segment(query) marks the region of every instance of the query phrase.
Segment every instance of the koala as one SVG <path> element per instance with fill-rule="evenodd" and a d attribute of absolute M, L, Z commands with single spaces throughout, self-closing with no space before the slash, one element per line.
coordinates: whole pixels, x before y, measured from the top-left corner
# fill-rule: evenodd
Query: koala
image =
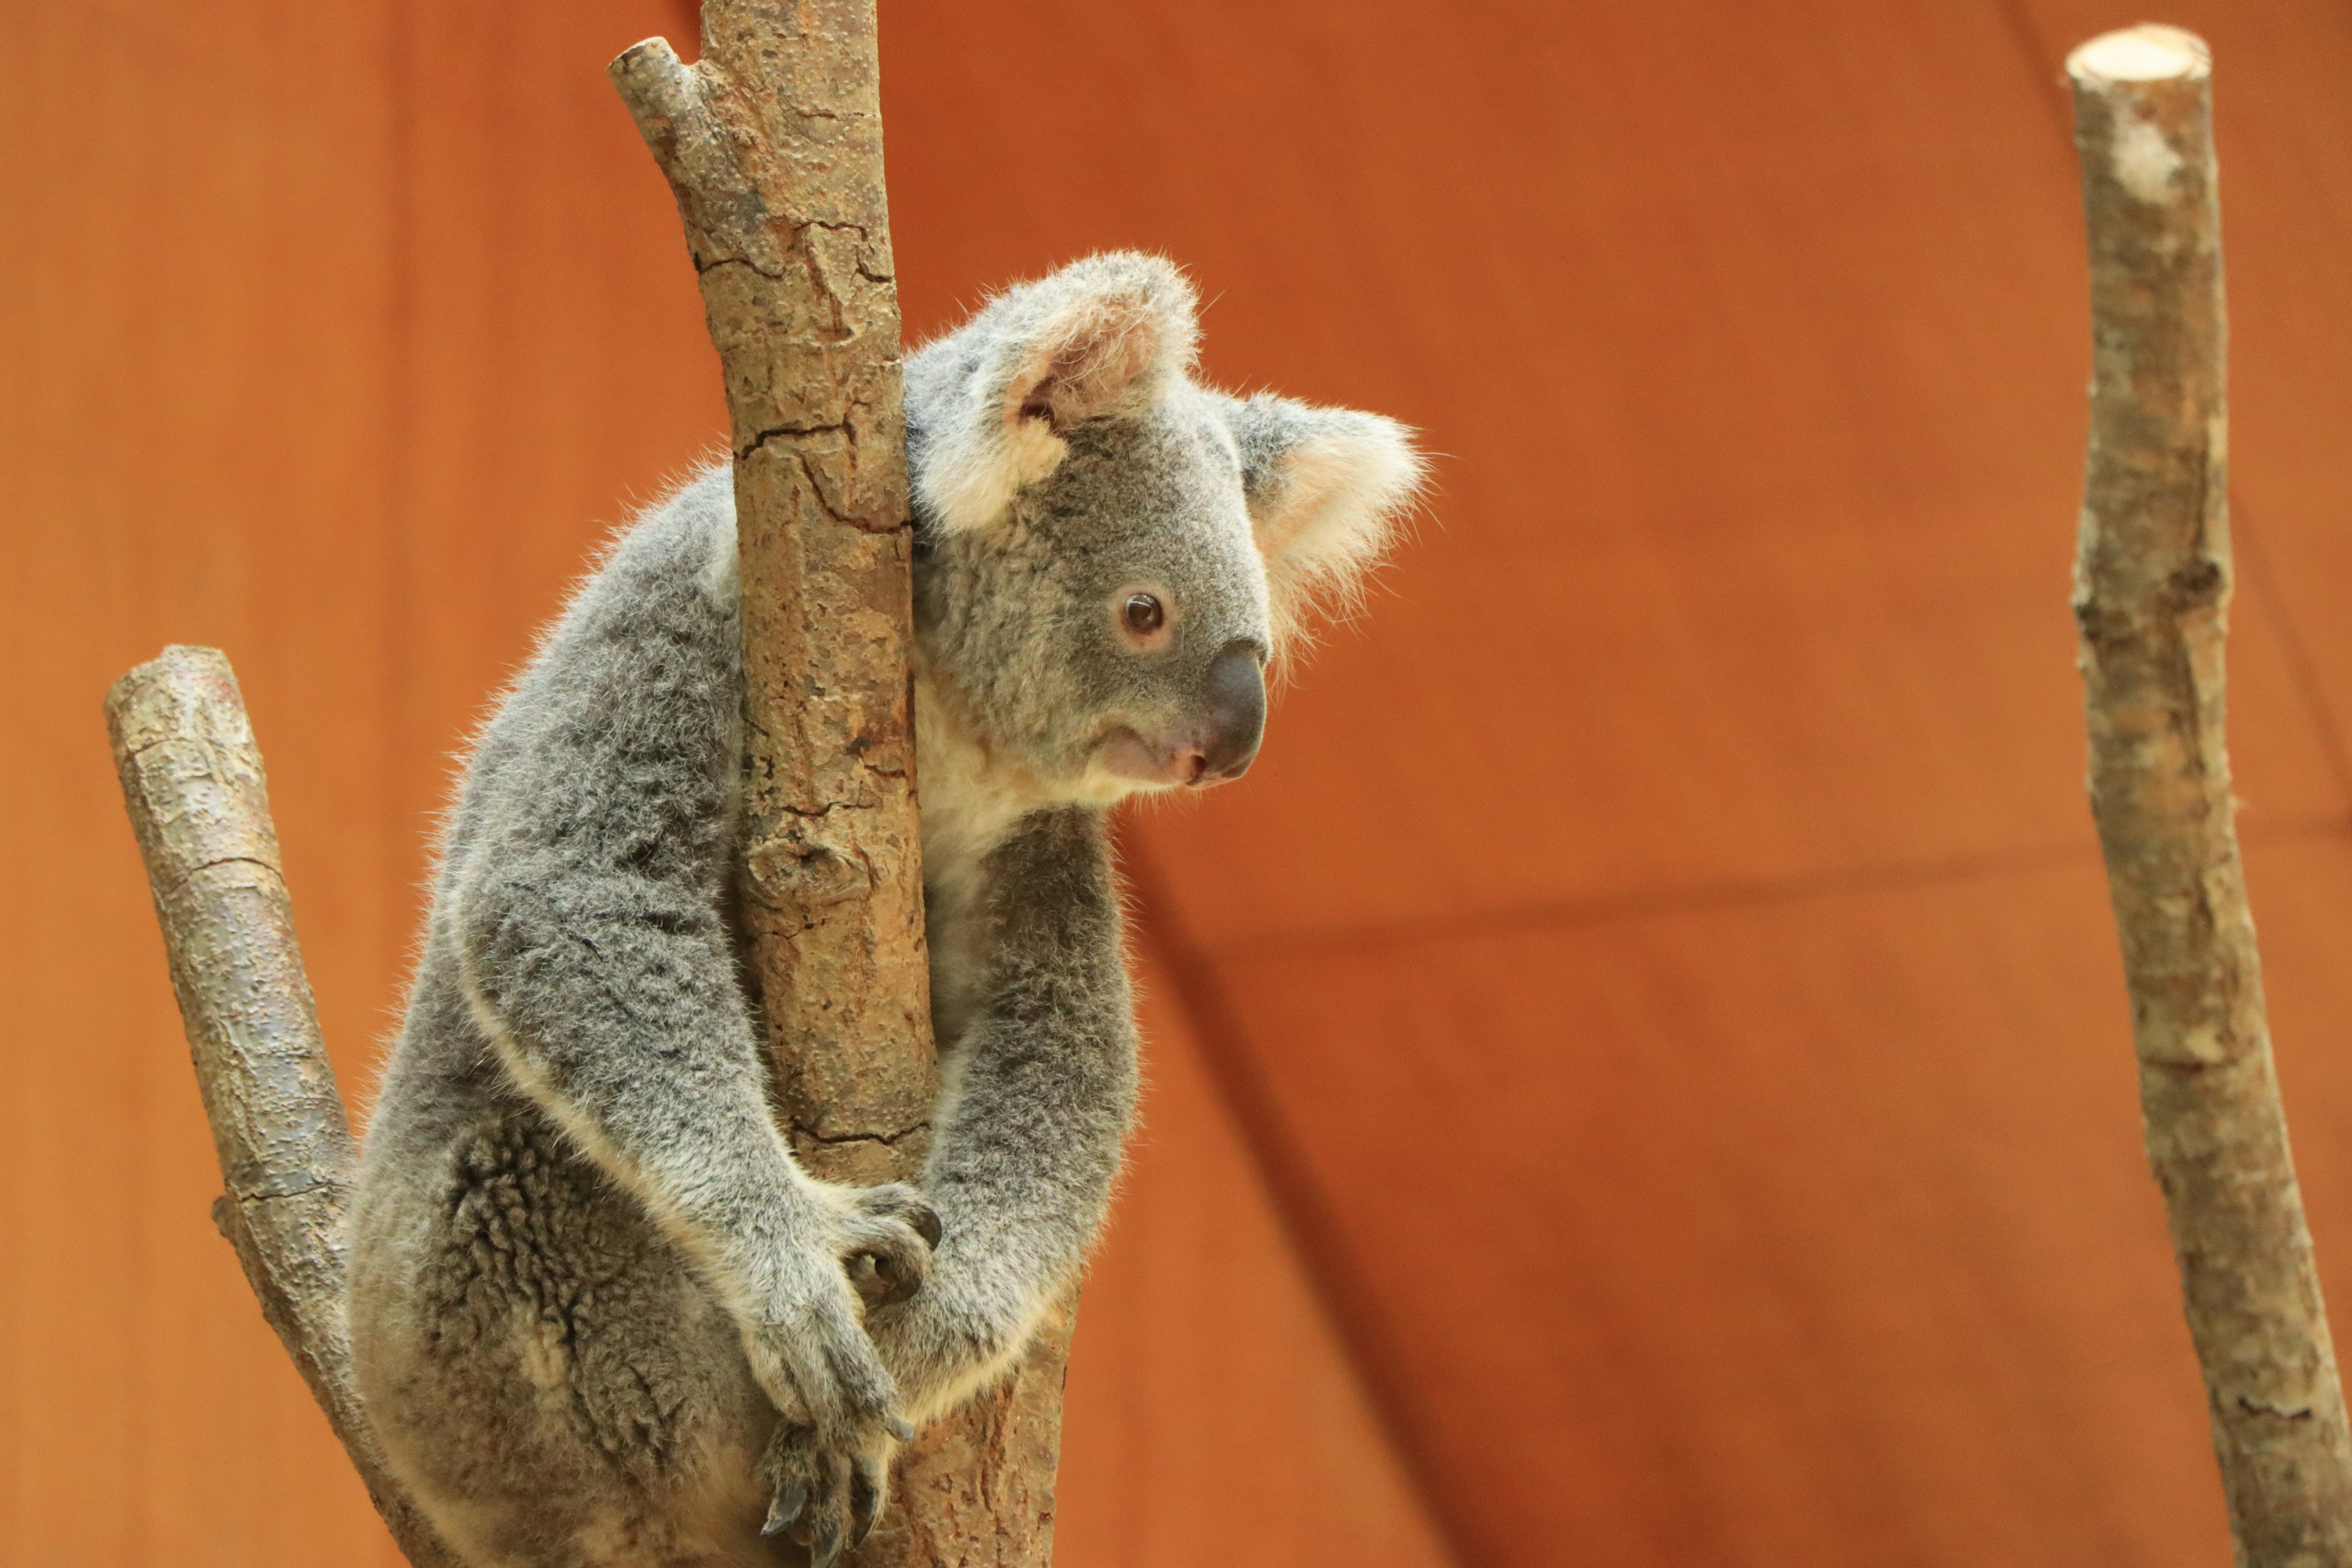
<path fill-rule="evenodd" d="M 730 897 L 740 848 L 741 679 L 732 486 L 723 464 L 698 475 L 634 522 L 567 607 L 478 739 L 450 816 L 412 994 L 367 1127 L 349 1236 L 348 1314 L 357 1383 L 390 1465 L 445 1538 L 477 1568 L 829 1564 L 874 1525 L 897 1444 L 1005 1372 L 1084 1260 L 1105 1215 L 1137 1094 L 1137 1049 L 1105 812 L 1136 794 L 1200 789 L 1243 774 L 1261 743 L 1267 665 L 1318 602 L 1346 595 L 1385 548 L 1423 471 L 1405 430 L 1385 418 L 1197 384 L 1195 297 L 1173 265 L 1145 254 L 1104 254 L 1006 291 L 904 367 L 915 537 L 915 713 L 932 995 L 946 1084 L 920 1184 L 861 1189 L 822 1183 L 799 1169 L 772 1114 L 763 1047 L 739 970 Z"/>

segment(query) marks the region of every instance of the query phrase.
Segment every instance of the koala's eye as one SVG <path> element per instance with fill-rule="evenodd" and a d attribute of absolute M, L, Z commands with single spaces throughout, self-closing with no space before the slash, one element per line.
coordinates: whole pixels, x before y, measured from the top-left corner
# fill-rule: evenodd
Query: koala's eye
<path fill-rule="evenodd" d="M 1160 600 L 1150 594 L 1138 593 L 1128 597 L 1123 607 L 1124 624 L 1129 632 L 1139 637 L 1147 637 L 1158 631 L 1165 622 L 1165 612 Z"/>

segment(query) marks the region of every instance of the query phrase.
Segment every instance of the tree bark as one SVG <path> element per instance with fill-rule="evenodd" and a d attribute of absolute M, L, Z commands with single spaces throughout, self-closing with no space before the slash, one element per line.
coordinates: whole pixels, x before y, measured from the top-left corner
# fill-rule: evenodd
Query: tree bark
<path fill-rule="evenodd" d="M 781 1110 L 797 1153 L 820 1176 L 866 1184 L 920 1175 L 939 1082 L 929 1020 L 910 703 L 911 550 L 898 313 L 883 168 L 874 0 L 705 0 L 701 60 L 685 66 L 662 38 L 637 44 L 613 62 L 611 75 L 676 195 L 725 381 L 732 432 L 744 646 L 747 788 L 741 914 L 772 1048 Z M 897 1505 L 854 1560 L 862 1565 L 1045 1564 L 1050 1559 L 1061 1384 L 1071 1315 L 1067 1304 L 1004 1385 L 925 1432 L 900 1459 Z"/>
<path fill-rule="evenodd" d="M 352 1384 L 341 1294 L 345 1265 L 341 1227 L 356 1154 L 296 941 L 260 757 L 228 660 L 213 649 L 174 647 L 119 679 L 105 701 L 110 741 L 132 824 L 144 858 L 172 975 L 226 1190 L 213 1210 L 265 1312 L 343 1445 L 395 1541 L 415 1568 L 458 1568 L 457 1563 L 388 1474 Z"/>
<path fill-rule="evenodd" d="M 2188 1321 L 2207 1383 L 2211 1426 L 2240 1563 L 2258 1568 L 2352 1563 L 2352 1444 L 2274 1073 L 2253 928 L 2245 896 L 2224 738 L 2224 640 L 2231 574 L 2226 501 L 2225 320 L 2207 48 L 2179 29 L 2145 26 L 2090 40 L 2070 57 L 2090 255 L 2094 357 L 2088 457 L 2074 597 L 2087 700 L 2091 792 L 2131 994 L 2147 1149 L 2168 1208 Z"/>

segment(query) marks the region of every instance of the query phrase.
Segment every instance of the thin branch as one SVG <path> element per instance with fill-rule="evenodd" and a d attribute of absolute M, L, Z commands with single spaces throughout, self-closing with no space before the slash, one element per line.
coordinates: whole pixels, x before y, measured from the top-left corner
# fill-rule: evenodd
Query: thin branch
<path fill-rule="evenodd" d="M 2074 593 L 2090 735 L 2090 785 L 2132 1001 L 2147 1152 L 2165 1198 L 2240 1562 L 2251 1568 L 2352 1564 L 2352 1444 L 2273 1068 L 2253 928 L 2245 896 L 2224 738 L 2224 642 L 2231 575 L 2226 503 L 2225 320 L 2207 47 L 2174 28 L 2143 26 L 2095 38 L 2070 56 L 2091 263 L 2094 360 L 2089 447 Z"/>
<path fill-rule="evenodd" d="M 341 1300 L 345 1263 L 341 1230 L 355 1152 L 297 944 L 259 753 L 228 660 L 215 650 L 175 646 L 118 680 L 105 701 L 110 735 L 130 815 L 144 858 L 172 975 L 226 1190 L 214 1206 L 215 1223 L 236 1249 L 249 1284 L 354 1465 L 397 1544 L 415 1568 L 457 1568 L 457 1563 L 389 1476 L 352 1383 Z"/>
<path fill-rule="evenodd" d="M 728 395 L 735 466 L 746 692 L 745 867 L 740 910 L 769 1033 L 783 1119 L 801 1160 L 821 1176 L 860 1183 L 915 1179 L 923 1168 L 939 1081 L 930 1033 L 910 706 L 911 553 L 898 310 L 883 169 L 874 0 L 706 0 L 702 59 L 686 66 L 660 38 L 635 45 L 612 63 L 611 76 L 676 195 Z M 870 1568 L 1049 1563 L 1061 1382 L 1071 1315 L 1065 1309 L 1003 1386 L 935 1425 L 900 1458 L 898 1502 L 855 1561 Z"/>

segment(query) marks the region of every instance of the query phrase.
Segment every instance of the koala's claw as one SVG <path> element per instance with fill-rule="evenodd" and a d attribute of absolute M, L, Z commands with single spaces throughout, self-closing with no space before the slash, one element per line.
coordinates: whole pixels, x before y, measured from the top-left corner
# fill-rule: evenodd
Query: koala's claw
<path fill-rule="evenodd" d="M 948 1226 L 920 1194 L 902 1183 L 892 1183 L 885 1187 L 876 1187 L 867 1202 L 871 1211 L 893 1217 L 903 1225 L 911 1225 L 925 1246 L 934 1248 L 948 1232 Z"/>
<path fill-rule="evenodd" d="M 941 1218 L 917 1188 L 908 1184 L 895 1182 L 866 1188 L 851 1189 L 856 1206 L 870 1217 L 897 1220 L 914 1228 L 929 1247 L 936 1247 L 944 1233 Z"/>
<path fill-rule="evenodd" d="M 853 1550 L 864 1543 L 879 1516 L 884 1489 L 882 1479 L 878 1473 L 861 1464 L 855 1468 L 851 1479 L 850 1500 L 852 1530 L 848 1546 Z"/>
<path fill-rule="evenodd" d="M 772 1489 L 772 1500 L 761 1533 L 770 1537 L 786 1532 L 810 1549 L 810 1568 L 824 1568 L 866 1540 L 884 1509 L 892 1445 L 884 1438 L 859 1448 L 826 1440 L 813 1426 L 789 1422 L 779 1428 L 770 1445 L 762 1474 Z"/>
<path fill-rule="evenodd" d="M 887 1418 L 886 1426 L 895 1438 L 901 1443 L 910 1442 L 916 1434 L 912 1424 L 898 1416 L 893 1415 Z"/>
<path fill-rule="evenodd" d="M 789 1527 L 801 1513 L 807 1500 L 808 1488 L 805 1481 L 796 1479 L 783 1480 L 779 1486 L 760 1532 L 764 1537 L 774 1536 Z"/>

